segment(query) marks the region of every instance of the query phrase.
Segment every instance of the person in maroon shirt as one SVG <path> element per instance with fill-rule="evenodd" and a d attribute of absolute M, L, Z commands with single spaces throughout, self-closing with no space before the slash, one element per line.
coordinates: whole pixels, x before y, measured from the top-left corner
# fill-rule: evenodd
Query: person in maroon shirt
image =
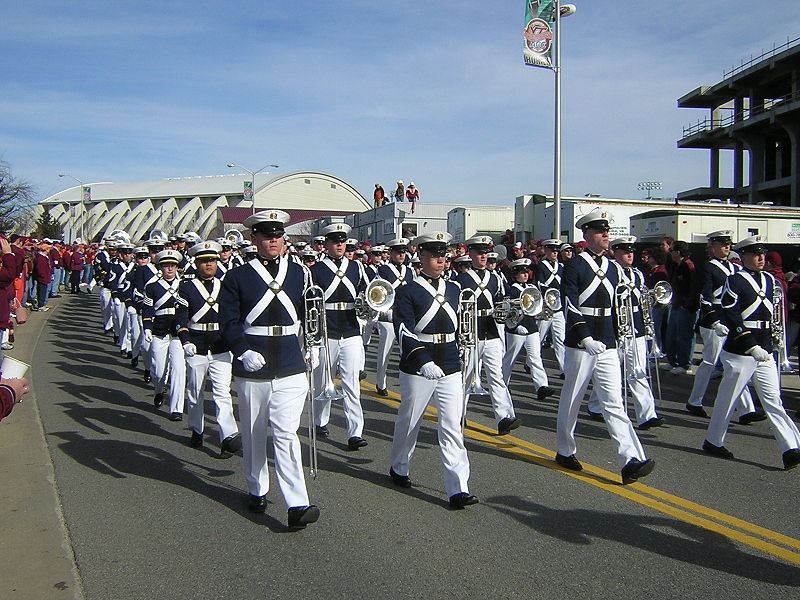
<path fill-rule="evenodd" d="M 49 285 L 53 282 L 53 265 L 49 255 L 49 251 L 52 246 L 46 241 L 41 241 L 38 246 L 37 251 L 34 256 L 34 263 L 33 276 L 36 283 L 37 310 L 42 311 L 50 310 L 47 306 L 48 294 Z"/>
<path fill-rule="evenodd" d="M 65 253 L 65 268 L 70 272 L 70 291 L 72 294 L 81 293 L 79 286 L 83 272 L 85 263 L 85 258 L 81 246 L 75 244 L 70 253 Z"/>
<path fill-rule="evenodd" d="M 699 278 L 696 268 L 690 257 L 689 246 L 685 241 L 675 241 L 669 254 L 675 266 L 671 274 L 671 281 L 673 292 L 670 315 L 668 324 L 666 340 L 668 341 L 667 358 L 673 374 L 692 373 L 692 358 L 694 350 L 694 331 L 700 305 Z"/>

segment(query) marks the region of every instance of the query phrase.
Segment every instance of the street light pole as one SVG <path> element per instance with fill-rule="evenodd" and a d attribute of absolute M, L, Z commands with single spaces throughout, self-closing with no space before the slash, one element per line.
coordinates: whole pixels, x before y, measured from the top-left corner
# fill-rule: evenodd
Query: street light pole
<path fill-rule="evenodd" d="M 662 182 L 651 181 L 647 181 L 638 183 L 638 189 L 643 191 L 647 191 L 647 195 L 646 199 L 652 199 L 652 191 L 662 189 Z"/>
<path fill-rule="evenodd" d="M 575 13 L 576 7 L 571 4 L 561 5 L 560 0 L 556 0 L 555 4 L 554 59 L 553 69 L 555 78 L 554 91 L 554 189 L 553 197 L 554 201 L 553 237 L 561 240 L 561 115 L 560 106 L 561 102 L 560 49 L 560 21 L 562 16 L 566 17 Z"/>
<path fill-rule="evenodd" d="M 228 163 L 227 166 L 229 168 L 238 168 L 242 169 L 248 173 L 251 177 L 252 191 L 253 195 L 251 208 L 254 215 L 255 211 L 255 200 L 254 196 L 255 192 L 255 175 L 263 171 L 268 168 L 279 168 L 279 165 L 275 164 L 269 164 L 256 171 L 252 171 L 238 164 L 234 163 Z"/>
<path fill-rule="evenodd" d="M 75 177 L 69 174 L 61 173 L 57 175 L 61 178 L 68 177 L 74 180 L 79 183 L 80 187 L 79 192 L 79 202 L 81 207 L 80 230 L 80 236 L 83 243 L 86 243 L 85 234 L 85 206 L 83 198 L 83 191 L 86 184 L 82 181 Z"/>

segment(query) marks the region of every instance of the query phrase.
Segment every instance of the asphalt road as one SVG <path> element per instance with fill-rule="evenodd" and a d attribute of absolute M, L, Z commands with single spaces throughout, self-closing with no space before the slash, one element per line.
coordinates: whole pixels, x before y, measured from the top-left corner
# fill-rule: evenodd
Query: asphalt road
<path fill-rule="evenodd" d="M 308 483 L 311 500 L 321 508 L 321 521 L 300 532 L 286 532 L 286 509 L 276 485 L 270 492 L 266 515 L 253 515 L 246 510 L 242 458 L 218 459 L 215 426 L 209 420 L 204 450 L 189 448 L 187 423 L 173 423 L 152 408 L 152 391 L 101 332 L 97 296 L 66 297 L 45 326 L 34 357 L 35 392 L 54 467 L 55 480 L 85 596 L 89 600 L 155 598 L 457 598 L 631 598 L 675 596 L 702 598 L 797 598 L 800 581 L 800 520 L 796 514 L 800 469 L 785 473 L 767 422 L 732 427 L 726 444 L 738 458 L 727 462 L 699 452 L 707 421 L 683 412 L 692 376 L 663 376 L 663 402 L 659 411 L 668 424 L 639 435 L 657 469 L 641 483 L 621 487 L 614 452 L 603 423 L 579 419 L 579 457 L 587 468 L 581 475 L 565 472 L 553 464 L 557 399 L 538 403 L 519 361 L 511 391 L 524 425 L 511 436 L 497 438 L 489 405 L 472 403 L 467 443 L 471 464 L 470 488 L 482 502 L 463 511 L 450 511 L 445 497 L 434 422 L 425 421 L 412 466 L 413 489 L 396 489 L 386 475 L 397 396 L 382 400 L 373 395 L 375 338 L 369 350 L 363 396 L 369 447 L 349 453 L 341 408 L 334 407 L 330 438 L 319 442 L 320 475 Z M 797 409 L 799 377 L 784 376 L 786 405 Z M 396 360 L 390 370 L 390 390 L 397 391 Z M 306 426 L 300 429 L 306 452 Z"/>

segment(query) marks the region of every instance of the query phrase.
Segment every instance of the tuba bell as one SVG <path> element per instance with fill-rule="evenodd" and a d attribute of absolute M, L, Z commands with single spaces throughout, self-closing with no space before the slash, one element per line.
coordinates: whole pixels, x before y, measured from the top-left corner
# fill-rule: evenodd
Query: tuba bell
<path fill-rule="evenodd" d="M 494 311 L 493 316 L 496 322 L 501 323 L 505 323 L 509 328 L 516 328 L 525 316 L 529 316 L 536 317 L 540 316 L 544 308 L 544 301 L 541 292 L 535 287 L 531 286 L 524 289 L 521 293 L 519 298 L 513 299 L 505 299 L 496 305 Z"/>
<path fill-rule="evenodd" d="M 159 240 L 165 243 L 169 240 L 169 236 L 166 231 L 158 229 L 153 229 L 148 233 L 147 240 Z"/>
<path fill-rule="evenodd" d="M 389 282 L 379 278 L 375 278 L 367 286 L 366 290 L 358 295 L 355 301 L 355 307 L 357 316 L 362 319 L 368 321 L 373 321 L 377 319 L 380 314 L 385 314 L 392 308 L 395 297 L 395 290 Z"/>
<path fill-rule="evenodd" d="M 224 235 L 225 239 L 233 245 L 237 246 L 241 245 L 245 241 L 244 236 L 242 232 L 236 229 L 231 229 L 226 231 Z"/>

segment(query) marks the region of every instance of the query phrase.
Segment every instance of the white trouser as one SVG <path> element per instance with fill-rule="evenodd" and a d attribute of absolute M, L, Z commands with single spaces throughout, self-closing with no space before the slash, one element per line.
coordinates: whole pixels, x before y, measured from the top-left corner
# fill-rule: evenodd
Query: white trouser
<path fill-rule="evenodd" d="M 712 374 L 726 338 L 718 336 L 715 331 L 704 327 L 700 327 L 700 332 L 703 344 L 702 362 L 698 367 L 694 376 L 693 387 L 687 404 L 695 406 L 702 406 L 704 397 Z M 753 412 L 755 408 L 750 391 L 745 385 L 735 405 L 735 411 L 741 414 Z"/>
<path fill-rule="evenodd" d="M 111 298 L 111 307 L 113 331 L 114 335 L 120 338 L 120 348 L 122 347 L 123 331 L 122 332 L 125 310 L 124 304 L 118 298 Z"/>
<path fill-rule="evenodd" d="M 112 299 L 111 292 L 108 288 L 102 287 L 100 293 L 101 305 L 102 321 L 104 330 L 112 329 L 113 325 L 113 316 L 111 303 Z"/>
<path fill-rule="evenodd" d="M 521 335 L 506 333 L 506 349 L 502 363 L 502 370 L 504 382 L 507 386 L 511 376 L 513 363 L 524 345 L 526 351 L 526 357 L 525 364 L 529 367 L 535 390 L 548 385 L 547 375 L 542 363 L 541 352 L 541 341 L 539 332 L 534 332 L 527 335 Z"/>
<path fill-rule="evenodd" d="M 391 453 L 391 466 L 395 473 L 405 476 L 409 473 L 410 464 L 415 448 L 421 423 L 426 407 L 432 401 L 438 412 L 438 437 L 445 481 L 445 490 L 448 497 L 461 492 L 468 492 L 468 483 L 470 468 L 467 452 L 464 443 L 461 425 L 464 410 L 462 373 L 458 372 L 436 380 L 429 380 L 423 377 L 400 372 L 399 377 L 401 400 L 397 418 L 395 422 Z"/>
<path fill-rule="evenodd" d="M 647 375 L 647 342 L 645 337 L 635 338 L 635 347 L 632 343 L 628 345 L 627 381 L 627 388 L 630 392 L 638 425 L 657 417 L 655 406 L 655 401 Z M 588 403 L 589 409 L 593 412 L 601 412 L 600 401 L 594 388 Z M 623 361 L 624 349 L 618 348 L 620 360 Z"/>
<path fill-rule="evenodd" d="M 548 331 L 552 328 L 551 336 L 552 346 L 556 356 L 557 361 L 562 372 L 564 372 L 564 366 L 565 348 L 564 343 L 566 331 L 566 326 L 564 312 L 560 311 L 553 314 L 552 319 L 540 321 L 539 328 L 540 338 L 544 339 Z"/>
<path fill-rule="evenodd" d="M 565 352 L 565 379 L 560 398 L 557 422 L 557 453 L 568 457 L 576 453 L 577 447 L 574 433 L 582 400 L 590 379 L 597 394 L 608 431 L 615 445 L 620 469 L 633 458 L 645 460 L 645 454 L 623 404 L 620 359 L 617 348 L 610 348 L 596 356 L 592 356 L 585 350 L 566 347 Z"/>
<path fill-rule="evenodd" d="M 778 369 L 773 356 L 767 362 L 758 362 L 753 357 L 734 354 L 723 350 L 720 356 L 723 366 L 724 374 L 718 390 L 706 437 L 709 443 L 723 447 L 730 419 L 733 412 L 734 398 L 738 397 L 751 378 L 769 420 L 773 434 L 778 443 L 781 453 L 794 448 L 800 448 L 800 432 L 783 407 L 780 394 Z"/>
<path fill-rule="evenodd" d="M 115 310 L 120 324 L 119 333 L 119 347 L 122 352 L 127 353 L 128 351 L 132 351 L 132 345 L 133 339 L 131 336 L 131 327 L 130 316 L 128 312 L 128 308 L 125 303 L 118 299 L 115 299 Z"/>
<path fill-rule="evenodd" d="M 375 322 L 371 320 L 369 321 L 364 321 L 359 318 L 359 322 L 362 326 L 362 343 L 364 346 L 368 346 L 370 342 L 373 329 L 375 325 Z"/>
<path fill-rule="evenodd" d="M 377 323 L 379 334 L 379 342 L 377 352 L 376 383 L 377 387 L 384 389 L 386 388 L 388 357 L 395 340 L 395 331 L 392 323 L 378 321 Z"/>
<path fill-rule="evenodd" d="M 169 336 L 160 337 L 154 335 L 151 342 L 152 376 L 156 393 L 162 393 L 167 385 L 167 378 L 169 382 L 169 413 L 183 413 L 185 392 L 186 364 L 180 338 Z M 167 370 L 167 361 L 170 365 Z"/>
<path fill-rule="evenodd" d="M 308 389 L 308 381 L 305 373 L 271 380 L 236 378 L 241 425 L 245 477 L 250 495 L 263 496 L 269 491 L 269 478 L 267 460 L 268 424 L 272 430 L 274 454 L 275 474 L 286 504 L 288 508 L 309 505 L 302 463 L 301 446 L 297 433 Z"/>
<path fill-rule="evenodd" d="M 483 340 L 477 341 L 477 349 L 483 371 L 486 376 L 487 390 L 491 397 L 496 422 L 499 423 L 503 418 L 515 418 L 514 407 L 509 390 L 503 378 L 502 360 L 505 349 L 503 340 L 499 338 Z M 472 352 L 468 352 L 467 363 L 465 370 L 465 381 L 471 381 L 474 363 Z M 479 373 L 482 368 L 479 364 Z M 468 399 L 465 397 L 465 406 Z"/>
<path fill-rule="evenodd" d="M 150 370 L 150 366 L 151 362 L 150 358 L 150 343 L 145 341 L 143 323 L 141 314 L 137 314 L 136 318 L 138 327 L 139 334 L 136 339 L 135 346 L 134 355 L 140 355 L 142 358 L 144 370 Z"/>
<path fill-rule="evenodd" d="M 130 348 L 133 357 L 139 357 L 140 352 L 141 323 L 135 307 L 126 307 L 127 316 L 126 317 L 127 330 Z"/>
<path fill-rule="evenodd" d="M 214 402 L 216 411 L 216 421 L 219 427 L 219 438 L 220 442 L 239 431 L 234 417 L 231 393 L 232 367 L 232 354 L 229 352 L 214 354 L 209 353 L 186 358 L 187 379 L 186 396 L 188 407 L 188 419 L 190 428 L 197 433 L 203 434 L 204 428 L 203 386 L 207 374 L 211 384 L 212 398 Z"/>
<path fill-rule="evenodd" d="M 328 340 L 328 350 L 331 368 L 331 375 L 335 374 L 337 365 L 339 370 L 344 398 L 343 407 L 348 429 L 348 437 L 361 437 L 364 425 L 364 419 L 360 399 L 359 367 L 363 351 L 360 335 L 347 338 Z M 319 399 L 319 394 L 324 388 L 325 383 L 323 379 L 323 365 L 319 364 L 314 371 L 314 389 L 317 396 L 314 401 L 314 410 L 317 426 L 326 426 L 330 420 L 331 402 L 330 398 Z"/>

